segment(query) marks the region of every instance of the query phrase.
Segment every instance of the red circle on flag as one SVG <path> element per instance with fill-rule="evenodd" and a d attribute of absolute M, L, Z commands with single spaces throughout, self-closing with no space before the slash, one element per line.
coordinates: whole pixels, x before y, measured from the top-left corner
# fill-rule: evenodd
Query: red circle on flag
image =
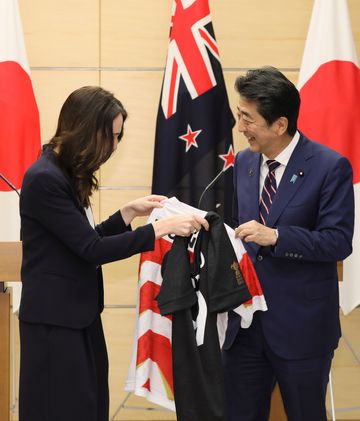
<path fill-rule="evenodd" d="M 39 114 L 32 87 L 31 79 L 28 74 L 18 63 L 10 61 L 0 62 L 0 171 L 18 190 L 21 186 L 24 174 L 28 167 L 37 159 L 40 149 L 40 131 Z M 0 191 L 7 191 L 12 190 L 0 179 Z"/>
<path fill-rule="evenodd" d="M 298 126 L 305 135 L 318 142 L 326 145 L 348 158 L 353 166 L 354 176 L 354 184 L 360 182 L 360 103 L 358 98 L 360 90 L 360 70 L 353 62 L 339 61 L 335 60 L 322 65 L 306 83 L 300 91 L 301 103 Z"/>

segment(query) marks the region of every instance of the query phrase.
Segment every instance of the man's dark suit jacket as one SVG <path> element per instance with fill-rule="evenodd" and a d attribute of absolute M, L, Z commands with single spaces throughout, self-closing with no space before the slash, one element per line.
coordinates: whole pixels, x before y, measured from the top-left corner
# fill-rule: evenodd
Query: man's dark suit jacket
<path fill-rule="evenodd" d="M 244 243 L 257 271 L 268 307 L 268 311 L 259 313 L 264 334 L 271 349 L 279 356 L 286 359 L 299 359 L 327 354 L 337 347 L 340 335 L 337 261 L 343 260 L 351 253 L 354 222 L 354 198 L 351 167 L 347 159 L 327 147 L 311 141 L 301 134 L 300 139 L 287 165 L 276 194 L 268 219 L 268 226 L 278 228 L 279 238 L 276 247 L 262 247 L 252 243 Z M 247 149 L 237 154 L 235 166 L 235 192 L 237 199 L 235 214 L 238 225 L 254 219 L 259 221 L 259 175 L 261 155 Z M 238 329 L 228 330 L 224 347 L 230 348 Z"/>
<path fill-rule="evenodd" d="M 126 226 L 119 211 L 94 229 L 90 225 L 83 208 L 79 205 L 71 181 L 58 166 L 55 152 L 47 150 L 25 175 L 21 193 L 20 207 L 23 242 L 23 258 L 21 276 L 23 285 L 19 317 L 22 321 L 49 324 L 74 328 L 83 328 L 89 326 L 103 307 L 103 289 L 101 268 L 102 264 L 126 258 L 136 253 L 153 249 L 155 237 L 153 228 L 151 224 L 132 230 Z"/>

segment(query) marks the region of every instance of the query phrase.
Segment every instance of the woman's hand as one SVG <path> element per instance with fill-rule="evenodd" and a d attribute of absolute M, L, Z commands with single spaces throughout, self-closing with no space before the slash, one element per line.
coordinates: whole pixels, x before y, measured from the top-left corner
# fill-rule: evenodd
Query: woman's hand
<path fill-rule="evenodd" d="M 207 220 L 197 215 L 193 214 L 181 214 L 177 215 L 164 218 L 153 223 L 155 234 L 156 239 L 157 239 L 169 234 L 173 234 L 186 237 L 198 230 L 202 227 L 207 230 L 209 229 L 209 225 Z"/>
<path fill-rule="evenodd" d="M 164 206 L 160 202 L 168 198 L 166 196 L 158 195 L 149 195 L 135 200 L 128 203 L 120 210 L 121 214 L 126 225 L 129 225 L 135 217 L 141 216 L 145 216 L 149 215 L 154 208 L 160 208 Z"/>

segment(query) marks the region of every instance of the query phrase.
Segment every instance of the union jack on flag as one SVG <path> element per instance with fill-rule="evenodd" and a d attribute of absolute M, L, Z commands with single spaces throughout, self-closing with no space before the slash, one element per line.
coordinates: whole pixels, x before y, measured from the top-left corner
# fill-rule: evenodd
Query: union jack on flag
<path fill-rule="evenodd" d="M 176 112 L 180 77 L 182 78 L 192 99 L 196 98 L 216 85 L 216 80 L 210 60 L 209 55 L 210 53 L 219 61 L 219 53 L 215 39 L 210 32 L 206 29 L 206 25 L 211 24 L 210 12 L 208 2 L 192 0 L 193 1 L 183 1 L 179 0 L 174 2 L 171 30 L 166 67 L 165 71 L 161 103 L 165 117 L 169 118 Z"/>
<path fill-rule="evenodd" d="M 214 210 L 222 216 L 228 224 L 231 224 L 232 201 L 233 186 L 232 177 L 234 158 L 232 131 L 235 121 L 229 106 L 218 50 L 212 24 L 208 0 L 174 0 L 173 4 L 170 35 L 161 95 L 157 119 L 152 189 L 153 193 L 175 196 L 183 202 L 195 207 L 199 207 L 199 199 L 206 186 L 220 173 L 222 174 L 211 189 L 205 194 L 201 207 L 206 210 Z"/>

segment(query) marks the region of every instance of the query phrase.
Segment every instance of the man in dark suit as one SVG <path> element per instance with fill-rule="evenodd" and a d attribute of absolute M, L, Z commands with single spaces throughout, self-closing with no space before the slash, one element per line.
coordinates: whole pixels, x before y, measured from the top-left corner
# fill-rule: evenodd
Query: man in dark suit
<path fill-rule="evenodd" d="M 325 397 L 331 362 L 341 334 L 339 318 L 339 303 L 337 261 L 344 259 L 351 254 L 354 222 L 354 203 L 351 165 L 347 159 L 334 151 L 311 140 L 297 130 L 297 120 L 300 104 L 299 94 L 295 86 L 276 68 L 267 67 L 248 71 L 246 75 L 238 78 L 235 85 L 240 97 L 238 108 L 238 129 L 248 140 L 249 148 L 238 153 L 235 164 L 234 181 L 235 186 L 234 215 L 237 227 L 236 234 L 244 243 L 258 274 L 268 306 L 268 311 L 257 313 L 250 329 L 241 329 L 238 315 L 231 311 L 223 352 L 223 359 L 230 421 L 263 421 L 268 419 L 271 393 L 276 380 L 279 384 L 289 421 L 326 421 Z"/>

